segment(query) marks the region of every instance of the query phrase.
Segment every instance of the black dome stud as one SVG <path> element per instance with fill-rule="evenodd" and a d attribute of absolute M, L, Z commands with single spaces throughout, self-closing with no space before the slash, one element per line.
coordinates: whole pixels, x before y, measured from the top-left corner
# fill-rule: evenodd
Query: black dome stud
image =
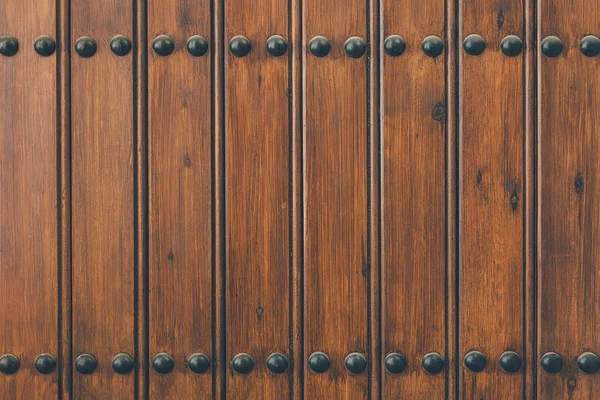
<path fill-rule="evenodd" d="M 406 358 L 402 355 L 398 353 L 391 353 L 386 356 L 384 362 L 385 368 L 389 373 L 396 374 L 402 373 L 406 369 L 407 363 Z"/>
<path fill-rule="evenodd" d="M 171 373 L 175 366 L 175 361 L 169 354 L 165 353 L 159 353 L 152 359 L 152 366 L 155 371 L 160 374 L 166 374 Z"/>
<path fill-rule="evenodd" d="M 391 35 L 385 39 L 384 44 L 384 50 L 389 56 L 396 57 L 401 55 L 405 52 L 406 48 L 406 42 L 401 36 L 397 35 Z"/>
<path fill-rule="evenodd" d="M 326 353 L 320 352 L 316 352 L 311 354 L 308 360 L 308 365 L 310 369 L 316 373 L 324 373 L 329 369 L 330 365 L 330 360 Z"/>
<path fill-rule="evenodd" d="M 443 40 L 436 36 L 427 36 L 423 41 L 421 46 L 424 53 L 428 56 L 434 58 L 438 57 L 442 53 L 444 49 L 444 45 Z"/>
<path fill-rule="evenodd" d="M 211 362 L 209 358 L 204 354 L 200 353 L 197 353 L 190 356 L 187 364 L 189 369 L 193 372 L 197 374 L 203 374 L 209 371 L 211 367 Z"/>
<path fill-rule="evenodd" d="M 542 356 L 541 361 L 541 365 L 542 369 L 548 373 L 554 374 L 559 372 L 562 368 L 563 364 L 561 356 L 554 352 L 548 352 Z"/>
<path fill-rule="evenodd" d="M 57 362 L 55 357 L 49 354 L 40 354 L 36 359 L 34 365 L 36 370 L 41 374 L 51 374 L 55 369 L 57 365 Z"/>
<path fill-rule="evenodd" d="M 19 46 L 18 40 L 14 37 L 6 35 L 0 37 L 0 54 L 4 56 L 9 57 L 14 56 L 18 52 Z"/>
<path fill-rule="evenodd" d="M 360 374 L 366 370 L 367 365 L 367 361 L 365 357 L 359 353 L 355 352 L 349 354 L 345 359 L 344 364 L 347 371 L 353 374 Z"/>
<path fill-rule="evenodd" d="M 75 49 L 78 55 L 84 58 L 89 58 L 96 54 L 97 48 L 97 44 L 95 40 L 89 37 L 85 36 L 78 39 L 75 44 Z"/>
<path fill-rule="evenodd" d="M 464 364 L 467 369 L 475 373 L 483 371 L 486 365 L 486 358 L 481 352 L 477 351 L 471 351 L 466 354 L 464 358 Z"/>
<path fill-rule="evenodd" d="M 284 55 L 287 51 L 288 45 L 286 39 L 279 35 L 273 35 L 267 39 L 266 45 L 266 49 L 267 53 L 273 57 L 280 57 Z"/>
<path fill-rule="evenodd" d="M 507 35 L 501 42 L 500 46 L 501 50 L 506 56 L 511 57 L 515 57 L 520 54 L 523 48 L 523 44 L 522 39 L 515 35 Z"/>
<path fill-rule="evenodd" d="M 309 43 L 309 49 L 312 54 L 316 57 L 323 57 L 327 56 L 331 49 L 331 43 L 326 37 L 322 36 L 314 36 Z"/>
<path fill-rule="evenodd" d="M 20 363 L 19 359 L 15 356 L 11 354 L 5 354 L 0 357 L 0 373 L 7 375 L 12 375 L 16 373 L 19 369 Z"/>
<path fill-rule="evenodd" d="M 595 354 L 591 352 L 583 352 L 578 358 L 577 363 L 579 370 L 587 374 L 592 374 L 596 372 L 600 367 L 600 361 L 599 357 Z"/>
<path fill-rule="evenodd" d="M 200 57 L 204 55 L 208 52 L 209 48 L 209 44 L 207 40 L 202 36 L 198 35 L 194 35 L 189 38 L 186 44 L 186 47 L 189 54 L 195 57 Z"/>
<path fill-rule="evenodd" d="M 117 373 L 123 375 L 130 373 L 134 368 L 134 361 L 131 356 L 125 353 L 119 353 L 113 358 L 112 365 L 113 370 Z"/>
<path fill-rule="evenodd" d="M 541 45 L 541 50 L 544 55 L 551 58 L 556 57 L 562 52 L 563 47 L 563 43 L 558 37 L 554 36 L 548 36 L 542 40 Z"/>
<path fill-rule="evenodd" d="M 125 56 L 130 52 L 132 48 L 132 44 L 129 38 L 123 35 L 116 35 L 111 39 L 110 46 L 111 50 L 115 55 L 120 56 Z"/>
<path fill-rule="evenodd" d="M 441 372 L 444 368 L 444 361 L 440 354 L 436 353 L 428 353 L 423 357 L 422 362 L 422 366 L 424 370 L 430 374 L 436 374 Z"/>
<path fill-rule="evenodd" d="M 593 35 L 589 35 L 584 37 L 581 41 L 580 45 L 580 49 L 583 54 L 588 57 L 592 57 L 597 56 L 600 52 L 600 38 Z"/>
<path fill-rule="evenodd" d="M 286 371 L 288 367 L 288 361 L 287 357 L 282 354 L 278 353 L 273 353 L 268 357 L 267 362 L 267 366 L 268 370 L 274 374 L 280 374 Z"/>
<path fill-rule="evenodd" d="M 466 37 L 463 42 L 463 48 L 467 54 L 474 56 L 480 55 L 484 52 L 486 47 L 486 43 L 484 39 L 480 35 L 476 34 L 471 34 Z"/>
<path fill-rule="evenodd" d="M 246 375 L 251 373 L 253 369 L 255 364 L 253 358 L 249 354 L 241 353 L 236 355 L 233 359 L 231 364 L 234 371 L 242 375 Z"/>
<path fill-rule="evenodd" d="M 344 49 L 347 56 L 351 58 L 360 58 L 365 54 L 366 50 L 366 44 L 361 38 L 357 37 L 351 37 L 344 43 Z"/>
<path fill-rule="evenodd" d="M 42 35 L 37 38 L 34 44 L 34 49 L 39 56 L 45 57 L 49 57 L 55 52 L 56 48 L 56 44 L 55 40 L 51 37 L 46 35 Z"/>
<path fill-rule="evenodd" d="M 152 44 L 153 49 L 156 54 L 160 56 L 164 57 L 168 56 L 173 53 L 175 46 L 174 42 L 172 38 L 166 35 L 158 35 L 154 40 Z"/>
<path fill-rule="evenodd" d="M 76 358 L 75 367 L 80 374 L 87 375 L 94 373 L 97 367 L 97 361 L 92 355 L 88 354 L 82 354 Z"/>
<path fill-rule="evenodd" d="M 234 56 L 239 57 L 244 57 L 250 52 L 252 47 L 251 43 L 247 37 L 241 35 L 237 35 L 232 38 L 229 44 L 230 51 Z"/>
<path fill-rule="evenodd" d="M 504 372 L 509 373 L 514 373 L 518 372 L 521 367 L 521 359 L 519 355 L 515 352 L 511 351 L 506 351 L 500 356 L 499 363 L 500 367 Z"/>

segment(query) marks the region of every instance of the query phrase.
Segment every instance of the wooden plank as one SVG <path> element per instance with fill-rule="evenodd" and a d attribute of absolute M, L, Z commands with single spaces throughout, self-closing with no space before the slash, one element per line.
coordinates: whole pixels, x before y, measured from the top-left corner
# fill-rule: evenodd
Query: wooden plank
<path fill-rule="evenodd" d="M 353 35 L 367 40 L 367 3 L 352 0 L 336 1 L 307 0 L 304 4 L 304 42 L 307 49 L 312 38 L 318 35 L 326 36 L 331 43 L 331 52 L 321 59 L 307 52 L 304 57 L 305 72 L 304 77 L 304 212 L 305 218 L 304 279 L 305 291 L 304 324 L 305 334 L 304 343 L 305 360 L 314 352 L 325 352 L 331 361 L 330 369 L 321 375 L 305 367 L 305 398 L 364 398 L 368 396 L 368 374 L 351 375 L 344 367 L 344 360 L 351 352 L 357 352 L 368 358 L 367 328 L 369 257 L 367 250 L 368 231 L 367 218 L 367 158 L 368 116 L 367 93 L 368 76 L 366 56 L 355 59 L 347 57 L 344 52 L 344 42 Z"/>
<path fill-rule="evenodd" d="M 197 374 L 186 367 L 190 355 L 201 353 L 212 359 L 212 334 L 211 325 L 212 303 L 212 219 L 211 52 L 195 58 L 186 49 L 186 41 L 195 34 L 211 41 L 209 2 L 195 2 L 183 0 L 150 3 L 148 11 L 149 30 L 149 95 L 149 260 L 149 352 L 151 360 L 157 353 L 168 353 L 175 361 L 175 368 L 171 374 L 159 374 L 153 369 L 150 373 L 150 398 L 187 398 L 199 393 L 212 393 L 212 372 Z M 175 51 L 166 57 L 157 55 L 152 49 L 152 42 L 156 36 L 165 34 L 172 38 L 175 44 Z"/>
<path fill-rule="evenodd" d="M 3 83 L 0 87 L 0 105 L 3 111 L 0 120 L 0 292 L 3 302 L 0 312 L 0 354 L 12 354 L 20 360 L 20 369 L 13 375 L 0 375 L 0 398 L 58 398 L 58 371 L 48 375 L 39 374 L 33 366 L 39 354 L 50 353 L 58 360 L 58 216 L 57 212 L 59 193 L 58 181 L 57 64 L 56 53 L 48 57 L 40 57 L 32 46 L 39 35 L 49 35 L 56 40 L 56 4 L 54 0 L 31 1 L 6 0 L 0 15 L 0 36 L 7 35 L 15 37 L 19 43 L 19 51 L 12 57 L 0 56 L 0 73 Z"/>
<path fill-rule="evenodd" d="M 568 398 L 573 399 L 589 399 L 597 397 L 600 380 L 600 374 L 586 375 L 577 369 L 577 359 L 584 352 L 600 353 L 600 332 L 597 328 L 600 315 L 600 273 L 598 266 L 600 255 L 598 234 L 600 213 L 600 160 L 598 156 L 600 149 L 598 121 L 600 106 L 600 88 L 597 78 L 600 72 L 600 58 L 585 57 L 579 50 L 580 39 L 589 34 L 599 35 L 600 14 L 588 11 L 600 7 L 600 1 L 551 1 L 541 0 L 538 4 L 538 38 L 540 42 L 549 35 L 558 36 L 564 45 L 562 52 L 557 58 L 549 58 L 538 51 L 538 191 L 538 361 L 538 399 Z M 559 374 L 550 374 L 539 368 L 539 359 L 550 350 L 562 356 L 563 366 Z"/>
<path fill-rule="evenodd" d="M 276 58 L 269 55 L 264 47 L 270 35 L 281 35 L 289 44 L 288 25 L 288 3 L 277 3 L 271 0 L 254 1 L 251 7 L 243 1 L 229 1 L 225 3 L 225 39 L 227 43 L 237 35 L 244 35 L 250 40 L 252 48 L 249 54 L 238 58 L 228 51 L 225 56 L 225 138 L 226 160 L 226 298 L 227 361 L 231 361 L 238 353 L 247 353 L 254 359 L 255 367 L 251 374 L 246 376 L 238 374 L 230 366 L 227 377 L 227 398 L 284 398 L 290 390 L 289 370 L 279 375 L 271 373 L 265 365 L 270 354 L 279 353 L 290 358 L 290 196 L 289 63 L 290 51 Z"/>
<path fill-rule="evenodd" d="M 121 375 L 114 373 L 111 367 L 113 357 L 120 352 L 134 357 L 134 252 L 134 189 L 133 62 L 133 51 L 122 58 L 113 54 L 109 46 L 112 37 L 119 34 L 132 38 L 133 12 L 131 4 L 116 4 L 113 0 L 93 1 L 86 0 L 71 3 L 71 31 L 72 45 L 82 36 L 92 37 L 98 44 L 97 54 L 90 58 L 84 58 L 74 53 L 71 61 L 72 87 L 72 185 L 73 329 L 73 359 L 84 353 L 93 355 L 99 364 L 97 369 L 91 376 L 73 372 L 73 397 L 96 398 L 129 399 L 134 397 L 134 374 Z"/>

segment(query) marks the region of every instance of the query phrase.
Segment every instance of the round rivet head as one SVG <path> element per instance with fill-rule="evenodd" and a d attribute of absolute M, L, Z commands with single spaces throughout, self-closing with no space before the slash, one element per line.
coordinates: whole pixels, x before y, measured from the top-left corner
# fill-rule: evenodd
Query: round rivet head
<path fill-rule="evenodd" d="M 600 38 L 593 35 L 589 35 L 584 37 L 581 41 L 580 45 L 580 49 L 583 54 L 588 57 L 592 57 L 597 56 L 600 52 Z"/>
<path fill-rule="evenodd" d="M 515 352 L 511 351 L 505 351 L 501 356 L 499 360 L 500 367 L 504 372 L 509 373 L 516 373 L 521 367 L 521 359 L 519 355 Z"/>
<path fill-rule="evenodd" d="M 386 356 L 384 362 L 385 368 L 389 373 L 396 374 L 402 373 L 405 369 L 407 365 L 407 361 L 405 357 L 398 353 L 391 353 Z"/>
<path fill-rule="evenodd" d="M 241 353 L 236 355 L 233 359 L 231 364 L 234 371 L 242 375 L 246 375 L 250 373 L 253 369 L 255 364 L 254 361 L 250 355 L 245 353 Z"/>
<path fill-rule="evenodd" d="M 130 52 L 132 48 L 132 44 L 129 38 L 123 35 L 116 35 L 111 39 L 110 46 L 111 50 L 115 55 L 120 56 L 125 56 Z"/>
<path fill-rule="evenodd" d="M 286 52 L 288 47 L 287 41 L 282 36 L 278 35 L 274 35 L 269 37 L 266 43 L 266 49 L 267 53 L 273 57 L 279 57 L 283 56 Z"/>
<path fill-rule="evenodd" d="M 484 39 L 479 35 L 475 34 L 471 34 L 466 37 L 463 42 L 463 48 L 467 54 L 475 56 L 482 54 L 486 48 L 486 44 Z"/>
<path fill-rule="evenodd" d="M 541 361 L 541 365 L 542 369 L 548 373 L 554 374 L 559 372 L 562 368 L 563 364 L 561 356 L 554 352 L 548 352 L 542 356 Z"/>
<path fill-rule="evenodd" d="M 158 35 L 154 40 L 152 44 L 153 49 L 156 54 L 163 57 L 168 56 L 174 51 L 175 46 L 174 42 L 172 38 L 166 35 Z"/>
<path fill-rule="evenodd" d="M 19 47 L 19 43 L 15 37 L 5 35 L 0 37 L 0 52 L 3 56 L 10 57 L 15 55 L 18 51 Z"/>
<path fill-rule="evenodd" d="M 34 365 L 37 371 L 41 374 L 51 374 L 55 370 L 57 363 L 55 357 L 49 354 L 40 354 L 36 359 Z"/>
<path fill-rule="evenodd" d="M 0 372 L 6 375 L 12 375 L 16 373 L 19 369 L 20 363 L 19 359 L 15 356 L 11 354 L 5 354 L 0 357 Z"/>
<path fill-rule="evenodd" d="M 44 35 L 38 37 L 34 43 L 34 49 L 39 56 L 45 57 L 49 57 L 55 52 L 56 48 L 56 43 L 53 38 L 49 36 Z"/>
<path fill-rule="evenodd" d="M 206 54 L 209 48 L 209 44 L 207 40 L 203 37 L 199 35 L 194 35 L 189 38 L 186 44 L 186 47 L 189 54 L 195 57 L 200 57 Z"/>
<path fill-rule="evenodd" d="M 97 367 L 97 361 L 92 355 L 88 354 L 83 354 L 78 356 L 75 363 L 75 368 L 80 374 L 87 375 L 94 373 Z"/>
<path fill-rule="evenodd" d="M 267 362 L 267 369 L 274 374 L 280 374 L 286 371 L 288 367 L 288 362 L 287 358 L 283 354 L 277 353 L 273 353 L 268 357 Z"/>
<path fill-rule="evenodd" d="M 506 56 L 511 57 L 515 57 L 520 54 L 523 48 L 523 42 L 518 36 L 514 35 L 507 35 L 501 42 L 500 46 L 501 50 Z"/>
<path fill-rule="evenodd" d="M 600 367 L 600 361 L 599 357 L 595 354 L 591 352 L 585 352 L 578 357 L 577 363 L 579 370 L 587 374 L 591 374 L 596 372 Z"/>
<path fill-rule="evenodd" d="M 554 36 L 549 36 L 542 40 L 541 45 L 541 50 L 544 55 L 551 58 L 556 57 L 562 52 L 563 47 L 563 43 L 558 37 Z"/>
<path fill-rule="evenodd" d="M 311 354 L 308 360 L 309 367 L 313 372 L 318 373 L 324 373 L 329 369 L 330 365 L 330 360 L 326 353 L 320 352 L 316 352 Z"/>
<path fill-rule="evenodd" d="M 113 358 L 112 365 L 113 370 L 117 373 L 123 375 L 130 373 L 134 368 L 134 362 L 131 356 L 125 353 L 119 353 Z"/>
<path fill-rule="evenodd" d="M 330 52 L 331 48 L 331 43 L 326 37 L 322 36 L 314 36 L 309 43 L 309 49 L 311 53 L 316 57 L 325 57 Z"/>
<path fill-rule="evenodd" d="M 444 47 L 444 43 L 439 37 L 435 36 L 427 36 L 423 41 L 421 46 L 424 53 L 428 56 L 434 58 L 438 57 L 443 51 Z"/>
<path fill-rule="evenodd" d="M 366 50 L 366 44 L 361 38 L 357 37 L 351 37 L 344 43 L 344 49 L 347 56 L 351 58 L 360 58 L 365 54 Z"/>
<path fill-rule="evenodd" d="M 247 55 L 251 50 L 251 43 L 247 37 L 241 35 L 237 35 L 230 40 L 229 47 L 230 51 L 234 56 L 239 57 L 243 57 Z"/>
<path fill-rule="evenodd" d="M 166 353 L 159 353 L 154 357 L 152 362 L 152 366 L 155 371 L 160 374 L 168 374 L 174 369 L 175 365 L 174 359 L 170 355 Z"/>
<path fill-rule="evenodd" d="M 443 370 L 444 366 L 444 361 L 440 354 L 436 353 L 428 353 L 423 357 L 422 362 L 422 366 L 424 370 L 430 374 L 435 374 L 439 373 Z"/>
<path fill-rule="evenodd" d="M 345 367 L 350 373 L 355 374 L 359 374 L 365 371 L 367 366 L 367 360 L 362 354 L 354 352 L 356 353 L 350 353 L 346 358 L 344 362 Z"/>
<path fill-rule="evenodd" d="M 76 41 L 75 45 L 75 49 L 78 55 L 84 58 L 89 58 L 96 54 L 97 49 L 97 45 L 95 40 L 91 38 L 87 37 L 81 37 Z"/>
<path fill-rule="evenodd" d="M 193 372 L 197 374 L 203 374 L 209 371 L 211 367 L 211 363 L 209 358 L 205 354 L 197 353 L 190 356 L 187 364 L 189 369 Z"/>
<path fill-rule="evenodd" d="M 384 44 L 384 50 L 389 56 L 396 57 L 401 55 L 405 52 L 406 48 L 406 42 L 401 36 L 397 35 L 391 35 L 385 39 Z"/>
<path fill-rule="evenodd" d="M 483 371 L 486 365 L 486 358 L 481 352 L 477 351 L 471 351 L 465 355 L 464 362 L 465 367 L 472 372 L 476 372 L 475 373 Z"/>

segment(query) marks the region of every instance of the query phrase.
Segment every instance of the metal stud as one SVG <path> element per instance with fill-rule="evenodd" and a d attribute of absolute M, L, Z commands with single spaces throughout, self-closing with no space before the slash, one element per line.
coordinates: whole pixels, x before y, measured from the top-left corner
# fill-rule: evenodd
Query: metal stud
<path fill-rule="evenodd" d="M 312 54 L 316 57 L 324 57 L 330 52 L 331 48 L 331 43 L 326 37 L 322 36 L 314 36 L 309 43 L 309 49 Z"/>
<path fill-rule="evenodd" d="M 314 372 L 319 374 L 325 372 L 329 369 L 330 365 L 330 360 L 327 354 L 320 352 L 316 352 L 311 354 L 308 360 L 308 364 L 310 369 Z"/>
<path fill-rule="evenodd" d="M 463 42 L 463 48 L 467 54 L 474 56 L 481 55 L 484 51 L 486 47 L 485 40 L 480 35 L 476 34 L 471 34 L 466 37 Z"/>
<path fill-rule="evenodd" d="M 56 358 L 49 354 L 40 354 L 36 359 L 34 365 L 37 371 L 41 374 L 51 374 L 55 370 L 57 363 Z"/>
<path fill-rule="evenodd" d="M 125 56 L 130 52 L 132 48 L 132 44 L 129 38 L 123 35 L 116 35 L 111 39 L 110 46 L 111 50 L 115 55 L 120 56 Z"/>
<path fill-rule="evenodd" d="M 351 58 L 360 58 L 365 54 L 366 50 L 366 44 L 361 38 L 357 37 L 351 37 L 344 43 L 344 49 L 347 56 Z"/>
<path fill-rule="evenodd" d="M 211 367 L 211 363 L 209 358 L 205 354 L 197 353 L 190 356 L 187 363 L 189 369 L 193 372 L 197 374 L 203 374 L 209 371 Z"/>
<path fill-rule="evenodd" d="M 554 352 L 547 352 L 542 356 L 541 361 L 541 365 L 542 369 L 548 373 L 554 374 L 559 372 L 562 368 L 563 364 L 561 356 Z"/>
<path fill-rule="evenodd" d="M 4 56 L 9 57 L 14 56 L 18 52 L 19 46 L 18 40 L 14 37 L 6 35 L 0 37 L 0 53 Z"/>
<path fill-rule="evenodd" d="M 507 35 L 501 42 L 500 46 L 501 50 L 506 56 L 511 57 L 515 57 L 520 54 L 523 48 L 523 42 L 518 36 L 514 35 Z"/>
<path fill-rule="evenodd" d="M 389 373 L 396 374 L 402 373 L 405 369 L 407 365 L 407 361 L 405 357 L 398 353 L 391 353 L 386 356 L 384 362 L 385 368 Z"/>
<path fill-rule="evenodd" d="M 588 57 L 592 57 L 597 56 L 600 52 L 600 38 L 593 35 L 589 35 L 584 37 L 581 41 L 580 45 L 580 49 L 583 54 Z"/>
<path fill-rule="evenodd" d="M 76 358 L 75 367 L 80 374 L 87 375 L 94 373 L 97 367 L 97 361 L 92 355 L 88 354 L 82 354 Z"/>
<path fill-rule="evenodd" d="M 5 354 L 0 357 L 0 373 L 7 375 L 13 375 L 18 371 L 20 366 L 20 362 L 18 358 L 12 354 Z"/>
<path fill-rule="evenodd" d="M 518 372 L 521 367 L 521 359 L 519 355 L 515 352 L 511 351 L 506 351 L 500 356 L 499 363 L 500 367 L 504 372 L 509 373 L 514 373 Z"/>
<path fill-rule="evenodd" d="M 422 368 L 430 374 L 436 374 L 441 372 L 444 368 L 444 361 L 440 354 L 433 352 L 434 353 L 429 353 L 424 356 L 422 360 Z"/>
<path fill-rule="evenodd" d="M 590 374 L 595 373 L 600 367 L 600 361 L 599 357 L 595 354 L 591 352 L 586 352 L 581 354 L 578 358 L 577 363 L 578 367 L 583 373 Z"/>
<path fill-rule="evenodd" d="M 39 56 L 45 57 L 49 57 L 55 52 L 56 48 L 56 44 L 55 40 L 51 37 L 46 35 L 42 35 L 37 38 L 34 44 L 34 49 Z"/>
<path fill-rule="evenodd" d="M 384 44 L 384 50 L 389 56 L 396 57 L 401 55 L 405 52 L 406 48 L 406 42 L 401 36 L 397 35 L 391 35 L 385 39 Z"/>
<path fill-rule="evenodd" d="M 97 48 L 97 44 L 95 40 L 89 37 L 85 36 L 78 39 L 75 44 L 75 49 L 78 55 L 84 58 L 89 58 L 96 54 Z"/>
<path fill-rule="evenodd" d="M 131 356 L 125 353 L 119 353 L 113 358 L 112 365 L 113 370 L 118 374 L 125 375 L 133 371 L 134 367 L 134 361 Z"/>
<path fill-rule="evenodd" d="M 170 373 L 174 369 L 175 365 L 174 359 L 170 355 L 166 353 L 159 353 L 152 359 L 152 366 L 155 371 L 160 374 L 166 374 Z"/>
<path fill-rule="evenodd" d="M 286 52 L 288 47 L 287 41 L 282 36 L 278 35 L 273 35 L 267 39 L 266 45 L 266 49 L 267 53 L 273 57 L 279 57 L 283 56 Z"/>
<path fill-rule="evenodd" d="M 465 367 L 472 372 L 476 373 L 483 371 L 486 365 L 486 358 L 481 352 L 477 351 L 471 351 L 465 355 L 464 362 Z"/>
<path fill-rule="evenodd" d="M 207 40 L 202 36 L 198 35 L 194 35 L 189 38 L 186 44 L 186 47 L 189 54 L 195 57 L 200 57 L 206 54 L 209 48 L 209 44 Z"/>
<path fill-rule="evenodd" d="M 551 58 L 556 57 L 562 52 L 563 47 L 563 43 L 558 37 L 554 36 L 549 36 L 542 40 L 541 45 L 541 50 L 544 55 Z"/>
<path fill-rule="evenodd" d="M 157 55 L 165 57 L 171 55 L 174 50 L 175 46 L 174 42 L 172 38 L 166 35 L 158 35 L 154 40 L 152 46 L 154 51 Z"/>
<path fill-rule="evenodd" d="M 436 36 L 427 36 L 423 41 L 421 47 L 424 53 L 428 56 L 434 58 L 438 57 L 442 53 L 444 49 L 444 45 L 443 40 Z"/>
<path fill-rule="evenodd" d="M 233 359 L 231 364 L 234 371 L 242 375 L 246 375 L 250 373 L 253 369 L 255 364 L 254 361 L 250 355 L 246 353 L 241 353 L 236 355 Z"/>
<path fill-rule="evenodd" d="M 287 357 L 282 354 L 278 353 L 273 353 L 268 357 L 267 362 L 267 366 L 268 370 L 274 374 L 280 374 L 286 371 L 288 367 L 288 361 Z"/>
<path fill-rule="evenodd" d="M 239 57 L 243 57 L 247 55 L 251 50 L 251 43 L 247 37 L 241 35 L 237 35 L 230 40 L 229 47 L 230 51 L 234 56 Z"/>
<path fill-rule="evenodd" d="M 349 354 L 346 358 L 344 362 L 345 367 L 350 373 L 355 374 L 359 374 L 365 371 L 367 366 L 367 361 L 365 357 L 359 353 L 355 352 Z"/>

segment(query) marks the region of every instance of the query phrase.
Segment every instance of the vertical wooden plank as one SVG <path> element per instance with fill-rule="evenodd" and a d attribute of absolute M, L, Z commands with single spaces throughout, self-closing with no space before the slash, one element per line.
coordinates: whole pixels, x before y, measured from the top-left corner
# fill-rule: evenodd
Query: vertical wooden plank
<path fill-rule="evenodd" d="M 584 352 L 600 353 L 600 331 L 597 326 L 600 316 L 599 226 L 600 214 L 600 159 L 598 155 L 600 148 L 598 121 L 600 114 L 600 85 L 597 78 L 600 72 L 600 58 L 584 56 L 579 48 L 581 39 L 590 34 L 599 35 L 600 13 L 590 11 L 600 7 L 600 1 L 553 1 L 539 0 L 538 5 L 538 38 L 540 43 L 548 36 L 558 36 L 565 47 L 557 57 L 551 58 L 538 51 L 538 244 L 538 399 L 589 399 L 597 397 L 600 384 L 600 374 L 585 375 L 577 367 L 577 359 Z M 541 358 L 548 352 L 556 352 L 561 356 L 563 365 L 560 373 L 550 374 L 539 368 Z"/>
<path fill-rule="evenodd" d="M 0 375 L 0 398 L 31 398 L 56 399 L 58 395 L 58 372 L 47 375 L 39 374 L 34 367 L 35 360 L 41 354 L 49 353 L 58 360 L 59 325 L 58 320 L 58 202 L 60 192 L 58 180 L 57 63 L 56 53 L 48 57 L 40 57 L 34 50 L 34 41 L 41 35 L 48 35 L 56 39 L 56 4 L 55 0 L 29 1 L 8 0 L 3 3 L 0 15 L 0 36 L 10 35 L 19 41 L 19 51 L 12 57 L 0 56 L 0 73 L 3 83 L 0 87 L 0 105 L 3 111 L 0 120 L 0 292 L 3 301 L 0 312 L 0 355 L 12 354 L 20 360 L 20 369 L 13 375 Z"/>
<path fill-rule="evenodd" d="M 331 365 L 325 373 L 319 374 L 305 367 L 305 398 L 364 398 L 368 396 L 368 373 L 353 375 L 344 368 L 344 360 L 350 353 L 357 352 L 368 358 L 369 352 L 367 327 L 369 270 L 367 207 L 368 109 L 367 99 L 368 71 L 368 57 L 350 58 L 344 52 L 344 44 L 349 37 L 357 36 L 368 42 L 367 31 L 368 3 L 352 0 L 336 1 L 308 0 L 304 2 L 303 30 L 305 46 L 308 50 L 310 40 L 319 35 L 325 36 L 331 43 L 331 50 L 327 56 L 319 58 L 306 51 L 304 58 L 304 203 L 305 229 L 304 272 L 305 276 L 304 341 L 306 360 L 314 352 L 325 352 L 329 357 Z"/>
<path fill-rule="evenodd" d="M 98 50 L 94 56 L 87 59 L 75 54 L 71 61 L 72 83 L 72 180 L 73 320 L 73 359 L 84 353 L 94 356 L 98 364 L 97 370 L 89 376 L 74 371 L 73 382 L 73 397 L 96 398 L 129 399 L 134 397 L 134 374 L 120 375 L 112 371 L 111 364 L 115 354 L 122 353 L 135 357 L 134 338 L 134 279 L 134 192 L 133 53 L 120 57 L 112 53 L 109 46 L 112 37 L 119 34 L 132 38 L 133 12 L 131 3 L 120 3 L 110 0 L 94 1 L 86 0 L 71 3 L 71 30 L 72 46 L 80 37 L 87 36 L 97 41 Z"/>
<path fill-rule="evenodd" d="M 151 358 L 160 353 L 167 353 L 175 360 L 175 367 L 172 373 L 160 374 L 152 369 L 150 379 L 150 399 L 184 398 L 199 394 L 206 396 L 212 392 L 212 373 L 196 374 L 187 367 L 190 356 L 200 353 L 213 358 L 211 325 L 212 305 L 212 209 L 211 52 L 195 58 L 186 50 L 186 43 L 193 35 L 199 35 L 211 43 L 210 1 L 171 0 L 150 2 L 148 10 L 148 30 L 151 40 L 160 35 L 168 35 L 174 42 L 175 51 L 166 57 L 158 55 L 149 44 L 149 195 L 150 264 L 149 269 L 149 353 Z"/>

